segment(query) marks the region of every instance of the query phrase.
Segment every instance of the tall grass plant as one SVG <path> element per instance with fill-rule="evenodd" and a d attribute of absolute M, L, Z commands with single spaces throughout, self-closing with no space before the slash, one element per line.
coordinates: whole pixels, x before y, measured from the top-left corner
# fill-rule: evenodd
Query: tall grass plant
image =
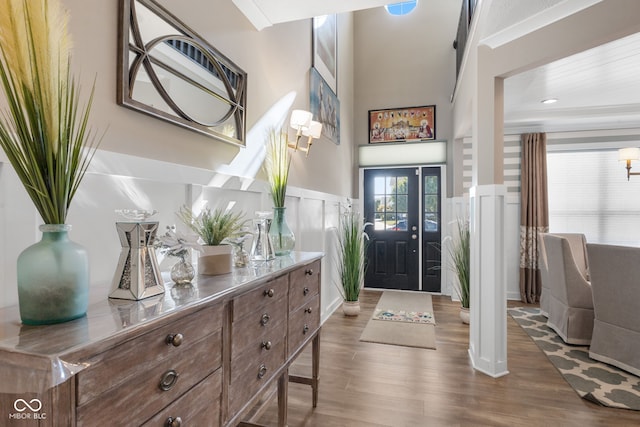
<path fill-rule="evenodd" d="M 269 133 L 269 139 L 264 166 L 267 175 L 274 208 L 278 208 L 285 207 L 285 201 L 291 160 L 291 156 L 288 150 L 288 137 L 285 131 L 275 129 L 271 129 Z"/>
<path fill-rule="evenodd" d="M 0 0 L 0 79 L 7 106 L 0 114 L 0 144 L 44 222 L 48 224 L 64 224 L 70 205 L 97 147 L 98 139 L 88 128 L 89 114 L 93 98 L 93 88 L 87 103 L 81 104 L 78 85 L 69 70 L 71 39 L 68 33 L 69 17 L 58 0 Z"/>
<path fill-rule="evenodd" d="M 449 253 L 452 263 L 452 269 L 456 274 L 458 281 L 458 285 L 455 289 L 461 302 L 462 308 L 469 308 L 470 298 L 470 231 L 468 221 L 457 219 L 457 236 L 453 237 L 453 242 L 449 249 Z"/>
<path fill-rule="evenodd" d="M 360 291 L 363 285 L 367 266 L 366 257 L 368 242 L 368 236 L 364 231 L 367 224 L 363 224 L 360 214 L 356 212 L 351 211 L 346 213 L 341 217 L 339 230 L 338 243 L 338 270 L 341 283 L 339 289 L 344 300 L 350 302 L 358 301 Z"/>

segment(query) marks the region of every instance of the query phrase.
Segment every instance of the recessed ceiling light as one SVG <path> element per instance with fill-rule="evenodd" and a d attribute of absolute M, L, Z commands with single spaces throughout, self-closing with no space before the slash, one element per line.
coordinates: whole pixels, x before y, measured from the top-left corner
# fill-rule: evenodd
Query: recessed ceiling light
<path fill-rule="evenodd" d="M 555 98 L 550 98 L 548 99 L 542 100 L 541 103 L 546 104 L 552 104 L 557 102 L 559 100 Z"/>

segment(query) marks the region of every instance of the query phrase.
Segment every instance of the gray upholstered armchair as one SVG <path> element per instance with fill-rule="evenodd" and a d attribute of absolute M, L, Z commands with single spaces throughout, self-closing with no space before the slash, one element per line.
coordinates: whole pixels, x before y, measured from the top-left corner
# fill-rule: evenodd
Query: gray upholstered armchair
<path fill-rule="evenodd" d="M 547 258 L 543 236 L 547 233 L 541 233 L 539 236 L 539 266 L 541 273 L 541 291 L 540 304 L 541 314 L 548 318 L 551 288 L 553 284 L 549 276 L 548 269 Z M 576 266 L 582 275 L 589 281 L 589 272 L 586 248 L 586 239 L 584 234 L 576 233 L 552 233 L 553 235 L 566 238 L 569 243 Z"/>
<path fill-rule="evenodd" d="M 581 245 L 576 245 L 576 253 L 572 253 L 572 246 L 567 238 L 552 234 L 545 234 L 543 237 L 547 260 L 550 289 L 548 301 L 548 318 L 547 325 L 556 331 L 565 342 L 572 344 L 588 345 L 591 341 L 594 315 L 591 285 L 579 267 L 578 260 L 585 255 L 584 250 L 580 251 Z M 586 269 L 586 260 L 584 264 Z"/>
<path fill-rule="evenodd" d="M 593 300 L 595 317 L 593 335 L 589 354 L 591 358 L 616 366 L 633 374 L 640 376 L 640 287 L 637 282 L 640 275 L 640 248 L 593 244 L 589 244 L 587 248 L 592 280 Z"/>

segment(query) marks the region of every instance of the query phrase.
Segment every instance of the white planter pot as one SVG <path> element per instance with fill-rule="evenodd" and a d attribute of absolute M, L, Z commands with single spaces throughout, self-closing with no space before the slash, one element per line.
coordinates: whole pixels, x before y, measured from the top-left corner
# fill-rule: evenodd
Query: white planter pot
<path fill-rule="evenodd" d="M 464 324 L 469 324 L 470 322 L 470 313 L 468 308 L 461 308 L 459 314 L 461 319 Z"/>
<path fill-rule="evenodd" d="M 360 312 L 360 306 L 359 301 L 343 301 L 342 309 L 345 316 L 358 316 Z"/>
<path fill-rule="evenodd" d="M 218 275 L 227 274 L 232 271 L 232 258 L 233 247 L 229 245 L 220 245 L 216 246 L 202 246 L 203 250 L 198 260 L 198 273 L 202 275 Z"/>

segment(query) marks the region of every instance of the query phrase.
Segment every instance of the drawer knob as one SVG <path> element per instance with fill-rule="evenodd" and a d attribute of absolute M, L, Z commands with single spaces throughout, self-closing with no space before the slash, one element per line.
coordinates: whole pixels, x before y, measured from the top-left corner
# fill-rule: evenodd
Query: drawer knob
<path fill-rule="evenodd" d="M 303 328 L 303 334 L 305 334 L 309 331 L 309 327 L 306 323 Z"/>
<path fill-rule="evenodd" d="M 270 288 L 270 289 L 264 291 L 264 296 L 267 296 L 271 298 L 273 297 L 275 293 L 274 289 Z"/>
<path fill-rule="evenodd" d="M 266 350 L 270 350 L 272 346 L 272 345 L 271 341 L 263 341 L 260 346 Z"/>
<path fill-rule="evenodd" d="M 167 335 L 166 340 L 167 345 L 173 345 L 174 347 L 178 347 L 182 344 L 183 340 L 183 335 L 179 333 L 177 334 L 171 334 Z"/>
<path fill-rule="evenodd" d="M 305 275 L 311 276 L 312 274 L 313 276 L 313 269 L 308 269 L 306 270 L 305 271 Z"/>
<path fill-rule="evenodd" d="M 308 287 L 304 287 L 303 290 L 303 295 L 305 296 L 309 293 L 309 289 Z"/>
<path fill-rule="evenodd" d="M 270 318 L 269 314 L 266 313 L 262 315 L 260 322 L 262 326 L 264 326 L 269 322 Z"/>
<path fill-rule="evenodd" d="M 166 372 L 163 375 L 159 384 L 160 389 L 164 391 L 167 391 L 171 389 L 176 383 L 178 379 L 179 375 L 175 370 L 170 370 Z"/>
<path fill-rule="evenodd" d="M 182 421 L 180 417 L 170 417 L 166 419 L 165 426 L 168 427 L 181 427 L 182 423 Z"/>
<path fill-rule="evenodd" d="M 258 374 L 258 378 L 261 379 L 265 376 L 267 372 L 267 368 L 265 364 L 261 364 Z"/>
<path fill-rule="evenodd" d="M 312 313 L 312 309 L 313 308 L 309 307 L 304 310 L 304 312 L 309 314 Z"/>

